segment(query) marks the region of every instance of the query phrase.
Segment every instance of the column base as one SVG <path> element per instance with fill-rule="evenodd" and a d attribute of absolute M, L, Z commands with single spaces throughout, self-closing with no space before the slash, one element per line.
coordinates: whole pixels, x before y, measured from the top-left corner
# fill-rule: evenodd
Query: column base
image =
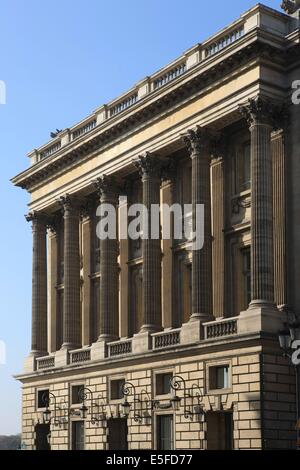
<path fill-rule="evenodd" d="M 187 344 L 196 343 L 203 339 L 204 339 L 204 330 L 203 323 L 209 322 L 214 320 L 214 317 L 210 315 L 197 314 L 193 314 L 190 319 L 189 322 L 182 325 L 181 330 L 180 336 L 182 344 Z"/>
<path fill-rule="evenodd" d="M 142 331 L 134 335 L 132 341 L 132 350 L 133 354 L 140 354 L 148 352 L 152 349 L 152 337 L 150 332 L 142 332 Z"/>
<path fill-rule="evenodd" d="M 63 343 L 61 347 L 61 350 L 68 350 L 66 351 L 81 349 L 82 346 L 78 344 L 68 343 Z"/>
<path fill-rule="evenodd" d="M 277 308 L 275 304 L 262 301 L 253 301 L 249 306 L 248 310 L 241 312 L 239 317 L 238 324 L 238 334 L 244 334 L 257 332 L 261 332 L 277 334 L 281 330 L 282 330 L 286 321 L 286 313 L 280 312 Z"/>
<path fill-rule="evenodd" d="M 148 333 L 150 334 L 157 333 L 164 330 L 163 329 L 162 326 L 158 325 L 147 324 L 142 326 L 140 331 L 139 334 L 142 333 Z"/>
<path fill-rule="evenodd" d="M 100 342 L 108 343 L 118 341 L 120 338 L 117 336 L 115 336 L 103 334 L 104 335 L 100 335 L 97 341 L 97 342 L 101 343 Z"/>
<path fill-rule="evenodd" d="M 69 364 L 69 349 L 63 349 L 63 348 L 55 352 L 55 367 L 61 367 L 65 366 Z M 75 349 L 77 348 L 73 348 L 71 349 Z"/>
<path fill-rule="evenodd" d="M 38 351 L 32 351 L 27 358 L 25 358 L 23 368 L 25 373 L 28 373 L 36 371 L 37 367 L 36 366 L 36 359 L 40 357 L 44 357 L 48 355 L 48 352 Z"/>
<path fill-rule="evenodd" d="M 91 351 L 91 359 L 92 361 L 101 360 L 105 359 L 107 356 L 107 346 L 105 341 L 97 341 L 97 342 L 92 344 Z"/>

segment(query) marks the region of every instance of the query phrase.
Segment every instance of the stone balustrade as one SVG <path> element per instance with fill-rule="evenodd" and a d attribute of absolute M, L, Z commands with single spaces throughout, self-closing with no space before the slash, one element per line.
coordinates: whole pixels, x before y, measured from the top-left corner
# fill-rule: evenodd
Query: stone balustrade
<path fill-rule="evenodd" d="M 124 341 L 120 341 L 108 343 L 108 357 L 113 357 L 125 355 L 132 353 L 132 340 L 128 340 Z"/>
<path fill-rule="evenodd" d="M 180 344 L 180 329 L 175 329 L 177 330 L 171 330 L 166 332 L 153 334 L 152 337 L 153 341 L 152 346 L 154 350 L 157 349 L 163 349 L 171 347 Z"/>
<path fill-rule="evenodd" d="M 228 318 L 223 320 L 204 323 L 204 339 L 212 339 L 235 335 L 238 333 L 238 317 L 233 318 Z"/>
<path fill-rule="evenodd" d="M 55 356 L 47 356 L 43 357 L 37 358 L 37 370 L 41 370 L 50 369 L 55 367 Z"/>
<path fill-rule="evenodd" d="M 70 363 L 72 364 L 76 364 L 88 361 L 90 361 L 91 357 L 91 350 L 87 348 L 86 349 L 82 349 L 75 351 L 71 351 L 70 354 Z"/>
<path fill-rule="evenodd" d="M 203 323 L 204 331 L 204 336 L 203 340 L 220 339 L 232 336 L 238 334 L 238 325 L 239 317 L 233 317 L 229 318 Z M 173 348 L 183 343 L 181 336 L 181 328 L 168 330 L 151 334 L 151 340 L 149 344 L 148 352 Z M 134 355 L 132 343 L 134 339 L 130 338 L 128 339 L 122 339 L 118 341 L 111 342 L 106 344 L 105 360 L 125 356 Z M 70 351 L 69 350 L 67 364 L 80 364 L 92 361 L 91 360 L 91 348 L 85 348 Z M 36 359 L 36 366 L 37 370 L 46 370 L 56 367 L 55 360 L 55 355 L 42 357 Z"/>
<path fill-rule="evenodd" d="M 86 123 L 85 123 L 76 129 L 72 132 L 72 140 L 75 140 L 81 137 L 95 128 L 97 124 L 97 120 L 95 119 L 93 119 Z"/>
<path fill-rule="evenodd" d="M 238 40 L 243 36 L 245 32 L 244 25 L 237 28 L 236 28 L 222 36 L 208 45 L 205 49 L 205 58 L 210 57 L 224 49 L 226 47 L 232 44 Z"/>

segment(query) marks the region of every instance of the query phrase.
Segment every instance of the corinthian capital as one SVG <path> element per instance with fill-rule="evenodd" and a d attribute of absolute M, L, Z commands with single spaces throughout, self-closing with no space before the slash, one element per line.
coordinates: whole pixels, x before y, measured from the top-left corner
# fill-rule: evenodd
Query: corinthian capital
<path fill-rule="evenodd" d="M 196 126 L 196 128 L 188 130 L 187 133 L 182 136 L 183 141 L 188 148 L 191 155 L 196 154 L 202 153 L 209 148 L 211 142 L 212 136 L 211 132 L 207 129 L 200 126 Z"/>
<path fill-rule="evenodd" d="M 35 226 L 39 225 L 42 226 L 46 227 L 48 222 L 48 220 L 47 216 L 43 213 L 35 211 L 33 211 L 24 216 L 27 222 L 32 222 L 32 225 Z"/>
<path fill-rule="evenodd" d="M 114 177 L 113 176 L 109 176 L 105 174 L 95 180 L 94 182 L 94 186 L 100 198 L 104 198 L 109 197 L 116 198 L 120 191 L 120 189 Z"/>
<path fill-rule="evenodd" d="M 255 124 L 265 124 L 269 125 L 274 129 L 278 129 L 284 126 L 285 122 L 287 118 L 287 110 L 285 104 L 275 104 L 266 99 L 259 96 L 248 100 L 248 104 L 240 106 L 240 112 L 247 122 L 250 127 Z"/>
<path fill-rule="evenodd" d="M 147 151 L 144 155 L 140 156 L 133 162 L 135 166 L 139 171 L 140 174 L 142 178 L 153 177 L 159 177 L 161 176 L 161 172 L 162 164 L 161 160 L 157 157 L 148 152 Z"/>
<path fill-rule="evenodd" d="M 66 195 L 59 198 L 58 202 L 62 209 L 64 213 L 69 215 L 78 213 L 80 206 L 80 201 L 74 197 L 73 197 L 68 194 L 66 194 Z"/>
<path fill-rule="evenodd" d="M 281 6 L 282 9 L 288 14 L 292 14 L 296 12 L 300 7 L 300 0 L 283 0 Z"/>

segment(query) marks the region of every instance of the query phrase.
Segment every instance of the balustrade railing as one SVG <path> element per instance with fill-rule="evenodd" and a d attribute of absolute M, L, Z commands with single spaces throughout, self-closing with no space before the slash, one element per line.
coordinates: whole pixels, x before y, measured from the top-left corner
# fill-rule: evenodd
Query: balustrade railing
<path fill-rule="evenodd" d="M 95 128 L 97 124 L 97 120 L 95 119 L 93 119 L 93 120 L 85 124 L 72 132 L 72 140 L 75 140 L 82 136 L 86 134 Z"/>
<path fill-rule="evenodd" d="M 111 357 L 119 356 L 128 354 L 132 353 L 132 342 L 131 340 L 127 340 L 125 341 L 121 341 L 110 343 L 108 345 L 108 356 Z"/>
<path fill-rule="evenodd" d="M 75 351 L 71 351 L 70 354 L 70 360 L 71 364 L 76 364 L 89 361 L 91 360 L 91 350 L 89 349 L 80 349 L 82 350 Z"/>
<path fill-rule="evenodd" d="M 40 152 L 40 158 L 41 160 L 51 156 L 51 155 L 55 153 L 59 150 L 61 149 L 61 141 L 59 141 L 50 146 L 44 150 Z"/>
<path fill-rule="evenodd" d="M 43 370 L 53 368 L 55 367 L 55 357 L 53 356 L 47 356 L 45 357 L 37 358 L 37 370 Z"/>
<path fill-rule="evenodd" d="M 244 35 L 244 26 L 242 26 L 226 34 L 217 40 L 208 45 L 205 49 L 205 58 L 210 57 L 215 54 L 219 52 L 239 39 Z"/>
<path fill-rule="evenodd" d="M 154 80 L 153 85 L 154 89 L 156 89 L 160 88 L 168 83 L 173 80 L 185 73 L 187 69 L 186 62 L 187 61 L 185 61 L 163 74 Z"/>
<path fill-rule="evenodd" d="M 228 319 L 217 321 L 206 323 L 204 323 L 205 339 L 211 339 L 229 336 L 234 335 L 238 333 L 238 318 L 228 318 Z"/>
<path fill-rule="evenodd" d="M 137 92 L 127 97 L 123 100 L 116 104 L 112 106 L 109 110 L 110 117 L 112 117 L 130 107 L 135 104 L 138 100 L 138 94 Z"/>
<path fill-rule="evenodd" d="M 153 341 L 153 349 L 161 349 L 171 347 L 180 344 L 180 329 L 175 329 L 177 330 L 171 330 L 167 332 L 160 333 L 156 333 L 152 335 Z"/>

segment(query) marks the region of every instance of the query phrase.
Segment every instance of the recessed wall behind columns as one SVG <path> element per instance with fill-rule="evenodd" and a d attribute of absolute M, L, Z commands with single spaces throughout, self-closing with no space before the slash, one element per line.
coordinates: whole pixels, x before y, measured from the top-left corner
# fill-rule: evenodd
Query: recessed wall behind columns
<path fill-rule="evenodd" d="M 288 126 L 287 143 L 287 191 L 287 229 L 288 245 L 287 243 L 288 256 L 287 260 L 288 266 L 288 304 L 296 313 L 300 314 L 300 292 L 299 288 L 300 282 L 300 219 L 299 215 L 300 207 L 300 116 L 300 105 L 293 105 L 291 102 L 290 111 L 290 118 Z M 293 80 L 300 80 L 300 66 L 289 75 L 289 86 L 292 87 Z M 292 88 L 290 90 L 290 97 L 292 93 Z"/>
<path fill-rule="evenodd" d="M 235 449 L 261 449 L 265 438 L 265 446 L 273 448 L 291 448 L 294 444 L 292 413 L 294 397 L 292 393 L 292 379 L 290 379 L 289 370 L 277 356 L 272 354 L 262 355 L 260 346 L 244 347 L 240 349 L 224 350 L 210 354 L 201 354 L 195 350 L 191 356 L 181 357 L 174 351 L 163 358 L 154 360 L 149 358 L 148 364 L 133 364 L 117 362 L 106 366 L 101 366 L 101 371 L 75 370 L 64 373 L 54 374 L 46 379 L 39 377 L 26 382 L 23 391 L 23 425 L 22 438 L 29 449 L 34 449 L 34 426 L 41 417 L 41 413 L 36 412 L 36 389 L 49 387 L 59 400 L 68 400 L 70 385 L 84 383 L 97 395 L 101 393 L 105 400 L 109 400 L 109 380 L 122 377 L 134 384 L 138 393 L 145 389 L 154 398 L 155 373 L 172 371 L 174 375 L 180 375 L 186 382 L 188 388 L 195 383 L 204 391 L 203 405 L 206 411 L 231 410 L 233 414 L 234 424 L 233 436 Z M 174 413 L 176 449 L 207 449 L 207 423 L 184 418 L 182 406 L 179 412 Z M 131 414 L 128 421 L 128 432 L 129 449 L 154 449 L 156 440 L 155 423 L 158 412 L 154 412 L 151 420 L 136 424 Z M 230 388 L 221 392 L 208 391 L 208 367 L 228 363 L 231 370 Z M 95 426 L 86 420 L 85 427 L 86 449 L 107 450 L 107 434 L 105 423 Z M 62 429 L 51 425 L 51 442 L 53 450 L 66 450 L 69 446 L 69 427 Z M 264 386 L 260 382 L 262 374 L 261 364 L 264 363 Z M 262 432 L 261 415 L 265 420 L 266 431 Z M 281 443 L 278 439 L 279 433 L 282 438 Z M 182 397 L 182 390 L 177 394 Z M 117 409 L 112 405 L 112 411 Z"/>

